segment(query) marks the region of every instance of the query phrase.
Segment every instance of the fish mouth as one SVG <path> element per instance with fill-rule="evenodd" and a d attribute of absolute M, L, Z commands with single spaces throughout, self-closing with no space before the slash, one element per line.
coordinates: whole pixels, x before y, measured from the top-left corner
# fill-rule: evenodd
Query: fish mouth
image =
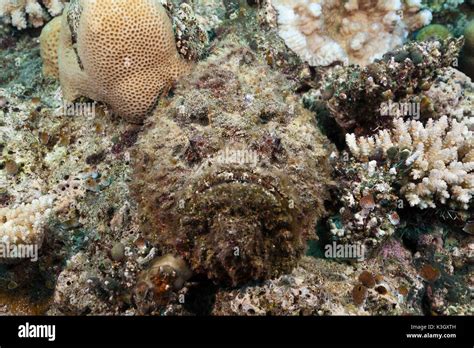
<path fill-rule="evenodd" d="M 241 168 L 229 168 L 207 173 L 194 182 L 187 191 L 183 199 L 182 211 L 178 229 L 184 252 L 194 271 L 207 274 L 209 278 L 234 285 L 245 281 L 266 278 L 272 273 L 265 265 L 276 265 L 281 260 L 289 259 L 300 245 L 300 232 L 297 224 L 299 209 L 283 177 L 274 174 L 270 175 Z"/>
<path fill-rule="evenodd" d="M 198 220 L 221 220 L 227 217 L 236 220 L 248 219 L 253 221 L 258 216 L 261 227 L 267 231 L 271 231 L 280 228 L 293 229 L 294 221 L 295 200 L 285 184 L 285 180 L 280 176 L 273 174 L 258 174 L 251 170 L 240 168 L 230 168 L 208 173 L 197 180 L 192 187 L 190 194 L 186 197 L 187 211 Z"/>

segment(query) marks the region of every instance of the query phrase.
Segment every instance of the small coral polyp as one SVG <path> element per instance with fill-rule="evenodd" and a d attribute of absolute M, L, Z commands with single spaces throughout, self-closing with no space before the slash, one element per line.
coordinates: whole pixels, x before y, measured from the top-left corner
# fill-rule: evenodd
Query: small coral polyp
<path fill-rule="evenodd" d="M 337 0 L 272 0 L 272 4 L 278 11 L 279 34 L 285 41 L 289 48 L 299 55 L 301 59 L 313 66 L 327 66 L 339 61 L 345 64 L 354 63 L 364 66 L 381 57 L 385 53 L 404 43 L 408 33 L 430 23 L 432 16 L 430 10 L 421 10 L 420 0 L 408 0 L 403 3 L 399 0 L 351 0 L 347 1 Z"/>

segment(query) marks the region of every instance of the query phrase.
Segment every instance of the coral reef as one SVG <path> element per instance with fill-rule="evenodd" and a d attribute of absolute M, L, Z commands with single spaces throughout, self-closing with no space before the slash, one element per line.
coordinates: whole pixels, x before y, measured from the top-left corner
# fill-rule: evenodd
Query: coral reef
<path fill-rule="evenodd" d="M 432 17 L 430 11 L 425 9 L 421 10 L 421 1 L 365 1 L 353 0 L 349 1 L 329 0 L 272 0 L 271 2 L 278 12 L 278 23 L 280 36 L 285 40 L 286 44 L 304 60 L 313 66 L 328 66 L 335 62 L 354 63 L 365 66 L 389 51 L 404 43 L 410 31 L 416 30 L 430 23 Z"/>
<path fill-rule="evenodd" d="M 454 68 L 462 40 L 414 42 L 390 53 L 366 67 L 312 68 L 287 47 L 276 29 L 278 13 L 269 1 L 162 0 L 173 55 L 187 65 L 201 59 L 190 75 L 180 80 L 173 92 L 159 98 L 157 111 L 141 127 L 114 117 L 107 106 L 81 97 L 74 103 L 63 103 L 59 81 L 44 76 L 55 65 L 54 46 L 60 20 L 56 19 L 38 41 L 38 30 L 20 30 L 0 22 L 0 230 L 0 241 L 41 244 L 37 262 L 0 261 L 0 314 L 106 315 L 472 315 L 472 254 L 474 247 L 472 212 L 472 178 L 473 84 L 467 76 Z M 82 4 L 100 6 L 122 1 L 72 1 L 65 17 L 71 60 L 82 74 L 87 63 L 80 54 L 79 36 L 84 18 Z M 339 246 L 362 244 L 369 252 L 360 259 L 324 253 L 334 242 Z M 446 8 L 435 15 L 455 36 L 459 35 Z M 112 27 L 93 22 L 87 26 L 109 36 Z M 419 1 L 412 1 L 413 13 L 403 13 L 407 23 L 419 10 Z M 396 112 L 383 115 L 386 103 L 392 103 Z M 340 6 L 334 13 L 362 12 Z M 449 0 L 454 13 L 466 9 Z M 322 133 L 331 138 L 337 133 L 337 149 Z M 40 44 L 43 48 L 43 75 L 41 71 Z M 417 108 L 396 109 L 400 104 Z M 368 2 L 356 2 L 362 10 Z M 156 38 L 149 47 L 160 46 Z"/>
<path fill-rule="evenodd" d="M 351 161 L 345 153 L 335 164 L 335 172 L 337 177 L 340 208 L 335 216 L 331 217 L 328 221 L 331 239 L 344 244 L 358 244 L 364 246 L 367 256 L 371 256 L 373 250 L 394 233 L 396 229 L 400 224 L 400 218 L 397 212 L 400 206 L 400 201 L 397 193 L 394 188 L 395 176 L 380 167 L 376 161 L 358 162 Z"/>
<path fill-rule="evenodd" d="M 188 60 L 196 61 L 203 57 L 206 52 L 206 47 L 209 43 L 209 40 L 207 32 L 210 28 L 207 29 L 201 17 L 195 15 L 194 11 L 190 4 L 182 3 L 178 6 L 167 0 L 162 2 L 169 14 L 172 20 L 174 33 L 175 33 L 176 44 L 179 54 Z"/>
<path fill-rule="evenodd" d="M 62 13 L 64 6 L 64 0 L 0 0 L 0 17 L 4 22 L 9 23 L 18 29 L 25 29 L 29 26 L 36 27 L 40 27 L 48 21 L 50 17 L 54 17 L 59 15 Z"/>
<path fill-rule="evenodd" d="M 295 269 L 291 273 L 257 286 L 228 291 L 222 291 L 217 294 L 216 305 L 212 313 L 218 315 L 228 314 L 239 315 L 364 315 L 374 313 L 395 315 L 420 313 L 423 291 L 423 285 L 417 278 L 417 273 L 412 264 L 404 264 L 404 277 L 400 277 L 398 270 L 403 264 L 388 257 L 384 263 L 375 263 L 353 266 L 321 259 L 313 259 L 305 256 L 301 261 L 299 267 Z M 364 274 L 370 275 L 373 286 L 364 281 L 365 285 L 360 282 Z M 360 288 L 360 292 L 353 291 Z"/>
<path fill-rule="evenodd" d="M 464 0 L 423 0 L 423 4 L 424 4 L 432 10 L 432 11 L 437 13 L 442 12 L 449 11 L 453 11 L 457 10 L 460 5 L 464 3 Z"/>
<path fill-rule="evenodd" d="M 460 122 L 464 121 L 470 130 L 474 130 L 474 111 L 472 107 L 474 99 L 474 85 L 469 77 L 465 75 L 457 69 L 449 68 L 438 71 L 438 75 L 432 84 L 429 90 L 421 92 L 419 99 L 420 103 L 420 107 L 423 106 L 420 116 L 424 115 L 421 119 L 426 121 L 426 117 L 437 119 L 445 114 L 450 119 L 455 119 Z"/>
<path fill-rule="evenodd" d="M 160 94 L 165 93 L 176 79 L 189 69 L 189 64 L 178 54 L 171 22 L 159 0 L 142 0 L 132 3 L 124 0 L 118 1 L 109 0 L 94 2 L 76 0 L 71 2 L 63 16 L 59 48 L 59 68 L 61 85 L 65 99 L 71 102 L 82 96 L 107 103 L 114 112 L 130 122 L 140 123 L 155 104 Z"/>
<path fill-rule="evenodd" d="M 217 53 L 198 66 L 195 73 L 181 82 L 167 107 L 155 113 L 147 127 L 148 131 L 139 139 L 135 154 L 136 168 L 131 191 L 139 204 L 143 232 L 166 252 L 182 257 L 194 272 L 222 284 L 237 285 L 251 280 L 268 278 L 292 267 L 304 248 L 305 242 L 312 233 L 316 219 L 324 212 L 324 188 L 329 179 L 328 164 L 325 160 L 327 143 L 311 120 L 311 114 L 288 95 L 292 85 L 285 77 L 269 69 L 262 59 L 238 44 L 232 35 L 221 42 Z"/>
<path fill-rule="evenodd" d="M 398 183 L 401 187 L 400 192 L 410 205 L 424 209 L 429 207 L 434 208 L 440 205 L 448 205 L 453 209 L 469 209 L 471 200 L 474 193 L 474 151 L 473 134 L 464 123 L 454 120 L 448 121 L 448 117 L 444 116 L 437 121 L 429 120 L 425 126 L 419 121 L 404 121 L 400 118 L 393 120 L 393 128 L 389 130 L 382 130 L 372 137 L 364 137 L 356 138 L 354 134 L 348 134 L 346 138 L 348 147 L 355 158 L 363 162 L 376 157 L 379 161 L 388 160 L 388 172 L 395 176 L 400 175 L 404 178 L 398 178 Z"/>
<path fill-rule="evenodd" d="M 450 39 L 442 43 L 437 41 L 413 42 L 385 55 L 383 59 L 363 68 L 357 66 L 337 69 L 327 75 L 323 84 L 323 92 L 320 96 L 326 100 L 332 115 L 342 129 L 348 132 L 363 133 L 370 133 L 376 129 L 389 127 L 393 116 L 412 116 L 424 118 L 435 117 L 430 110 L 430 106 L 436 103 L 422 97 L 422 92 L 430 89 L 440 69 L 451 66 L 457 62 L 457 57 L 463 43 L 463 39 Z M 383 110 L 384 105 L 395 105 L 405 104 L 416 105 L 420 104 L 420 115 L 390 115 L 390 110 Z"/>
<path fill-rule="evenodd" d="M 154 260 L 148 268 L 141 273 L 135 289 L 135 301 L 140 305 L 146 304 L 150 302 L 160 304 L 166 304 L 176 291 L 181 289 L 185 283 L 192 275 L 191 271 L 183 260 L 170 255 L 165 255 Z M 146 313 L 146 308 L 141 307 L 141 311 Z"/>

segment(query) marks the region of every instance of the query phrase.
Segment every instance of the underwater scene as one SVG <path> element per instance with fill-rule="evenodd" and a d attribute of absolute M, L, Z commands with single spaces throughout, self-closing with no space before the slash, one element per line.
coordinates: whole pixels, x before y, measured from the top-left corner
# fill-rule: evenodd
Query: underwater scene
<path fill-rule="evenodd" d="M 152 316 L 472 316 L 474 312 L 474 104 L 474 0 L 0 0 L 0 315 L 83 316 L 87 315 Z"/>

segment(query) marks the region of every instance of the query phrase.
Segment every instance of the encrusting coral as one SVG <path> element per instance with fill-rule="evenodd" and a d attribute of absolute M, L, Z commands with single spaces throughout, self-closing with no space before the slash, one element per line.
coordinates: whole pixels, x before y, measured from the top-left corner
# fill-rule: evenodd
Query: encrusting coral
<path fill-rule="evenodd" d="M 18 29 L 26 29 L 29 25 L 35 27 L 40 27 L 46 23 L 51 16 L 54 17 L 60 15 L 64 7 L 64 0 L 0 0 L 0 16 L 6 23 L 10 23 Z"/>
<path fill-rule="evenodd" d="M 73 0 L 63 15 L 59 51 L 59 67 L 61 86 L 65 99 L 71 102 L 82 96 L 107 103 L 114 112 L 130 122 L 140 123 L 155 104 L 159 96 L 167 90 L 177 78 L 189 70 L 189 63 L 178 54 L 171 21 L 159 0 L 141 0 L 132 2 L 125 0 L 114 1 L 110 0 L 93 1 Z"/>
<path fill-rule="evenodd" d="M 270 0 L 278 12 L 278 22 L 280 35 L 291 49 L 312 66 L 328 66 L 335 62 L 354 63 L 364 66 L 381 57 L 385 53 L 404 43 L 409 33 L 431 23 L 432 16 L 430 10 L 422 9 L 420 0 L 385 0 L 381 1 L 359 0 L 342 1 L 338 0 Z"/>
<path fill-rule="evenodd" d="M 447 117 L 443 116 L 437 121 L 429 120 L 425 126 L 421 122 L 413 120 L 405 121 L 400 118 L 395 119 L 391 130 L 382 130 L 372 137 L 362 137 L 356 138 L 354 134 L 348 134 L 346 138 L 349 149 L 355 158 L 363 162 L 375 157 L 381 160 L 387 160 L 387 170 L 395 177 L 399 176 L 400 192 L 412 207 L 417 207 L 422 209 L 438 207 L 442 205 L 446 205 L 453 209 L 469 210 L 474 190 L 474 149 L 473 134 L 464 123 L 453 120 L 449 121 Z M 402 161 L 393 160 L 401 157 Z"/>

